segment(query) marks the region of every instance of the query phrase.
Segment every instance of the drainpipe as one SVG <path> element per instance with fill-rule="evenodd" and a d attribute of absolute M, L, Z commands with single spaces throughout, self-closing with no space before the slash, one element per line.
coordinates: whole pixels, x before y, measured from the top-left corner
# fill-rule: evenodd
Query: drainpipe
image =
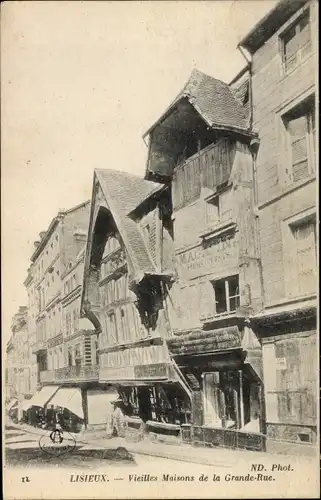
<path fill-rule="evenodd" d="M 257 156 L 260 143 L 259 137 L 255 137 L 251 140 L 250 147 L 252 158 L 253 179 L 254 193 L 254 200 L 253 198 L 255 220 L 256 238 L 257 238 L 256 247 L 257 255 L 259 259 L 260 276 L 261 284 L 261 291 L 262 297 L 264 296 L 263 279 L 261 261 L 260 234 L 259 216 L 258 207 L 258 197 L 257 174 Z M 250 116 L 250 121 L 249 125 L 251 130 L 253 127 L 253 88 L 252 81 L 253 77 L 252 60 L 248 58 L 244 50 L 240 44 L 236 46 L 245 60 L 248 66 L 249 72 L 249 94 Z"/>

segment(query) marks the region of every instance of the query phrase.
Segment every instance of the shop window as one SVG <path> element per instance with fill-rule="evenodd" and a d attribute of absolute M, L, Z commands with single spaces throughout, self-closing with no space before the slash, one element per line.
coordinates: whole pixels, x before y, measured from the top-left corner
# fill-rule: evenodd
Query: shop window
<path fill-rule="evenodd" d="M 286 72 L 290 71 L 300 64 L 300 63 L 306 56 L 310 54 L 312 50 L 311 36 L 310 15 L 308 8 L 296 21 L 296 22 L 289 27 L 282 35 L 281 40 L 282 55 L 284 68 Z"/>
<path fill-rule="evenodd" d="M 239 277 L 236 275 L 224 279 L 213 281 L 212 284 L 214 289 L 215 301 L 215 314 L 231 313 L 236 311 L 239 306 Z"/>
<path fill-rule="evenodd" d="M 296 182 L 304 179 L 313 174 L 315 170 L 315 134 L 316 130 L 315 121 L 315 102 L 314 95 L 305 100 L 294 108 L 282 116 L 282 118 L 286 133 L 286 149 L 288 157 L 286 163 L 286 168 L 285 173 L 287 178 L 292 182 Z"/>
<path fill-rule="evenodd" d="M 150 412 L 151 410 L 150 420 L 166 423 L 180 425 L 184 423 L 189 423 L 191 419 L 191 410 L 190 401 L 187 395 L 175 384 L 165 384 L 167 385 L 156 384 L 155 387 L 150 387 Z"/>
<path fill-rule="evenodd" d="M 256 432 L 260 431 L 259 419 L 260 417 L 260 388 L 257 382 L 252 377 L 250 373 L 242 370 L 234 371 L 227 370 L 208 373 L 204 373 L 203 377 L 204 383 L 203 387 L 204 401 L 204 423 L 218 428 L 237 429 L 242 429 Z"/>
<path fill-rule="evenodd" d="M 124 407 L 126 415 L 131 416 L 138 416 L 140 415 L 139 408 L 139 401 L 138 388 L 136 387 L 122 387 L 119 391 L 119 395 L 124 403 Z"/>

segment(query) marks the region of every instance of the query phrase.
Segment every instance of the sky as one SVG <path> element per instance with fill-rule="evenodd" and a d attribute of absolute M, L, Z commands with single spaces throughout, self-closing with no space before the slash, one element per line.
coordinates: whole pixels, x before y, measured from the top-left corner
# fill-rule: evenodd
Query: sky
<path fill-rule="evenodd" d="M 39 239 L 39 232 L 47 229 L 58 210 L 71 207 L 91 197 L 93 168 L 110 168 L 144 175 L 147 149 L 141 136 L 160 116 L 184 85 L 194 67 L 228 83 L 246 63 L 236 47 L 241 38 L 277 3 L 273 0 L 203 1 L 98 2 L 92 1 L 6 1 L 1 8 L 1 83 L 2 105 L 1 113 L 2 197 L 2 323 L 3 341 L 7 342 L 10 335 L 11 318 L 20 305 L 28 304 L 23 282 L 26 277 L 35 240 Z"/>

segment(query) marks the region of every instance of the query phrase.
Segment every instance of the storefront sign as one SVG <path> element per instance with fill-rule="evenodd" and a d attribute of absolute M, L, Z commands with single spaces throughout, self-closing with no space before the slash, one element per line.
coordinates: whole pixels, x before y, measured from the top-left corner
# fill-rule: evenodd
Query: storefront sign
<path fill-rule="evenodd" d="M 127 366 L 129 367 L 111 368 L 105 367 L 101 367 L 99 371 L 99 381 L 102 382 L 116 381 L 129 380 L 134 380 L 135 378 L 134 371 L 134 367 L 132 366 Z"/>
<path fill-rule="evenodd" d="M 177 264 L 179 274 L 186 275 L 192 277 L 207 273 L 213 273 L 224 265 L 225 268 L 235 266 L 237 265 L 238 252 L 238 233 L 227 236 L 205 248 L 201 246 L 177 255 Z"/>
<path fill-rule="evenodd" d="M 162 345 L 150 346 L 140 347 L 117 351 L 104 353 L 101 354 L 101 363 L 99 377 L 100 381 L 106 381 L 110 380 L 117 381 L 143 379 L 167 378 L 169 375 L 168 366 L 172 364 L 166 347 Z"/>
<path fill-rule="evenodd" d="M 140 379 L 153 379 L 168 378 L 172 379 L 175 378 L 175 372 L 171 364 L 160 363 L 158 364 L 146 365 L 142 365 L 134 367 L 135 378 Z"/>

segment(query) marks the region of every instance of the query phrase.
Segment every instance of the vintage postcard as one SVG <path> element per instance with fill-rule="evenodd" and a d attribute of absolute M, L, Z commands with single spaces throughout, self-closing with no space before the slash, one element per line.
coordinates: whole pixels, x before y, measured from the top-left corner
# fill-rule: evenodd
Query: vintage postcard
<path fill-rule="evenodd" d="M 319 338 L 317 333 L 318 263 L 318 130 L 318 2 L 311 0 L 186 1 L 4 1 L 1 6 L 2 322 L 4 496 L 6 500 L 140 499 L 319 498 Z"/>

